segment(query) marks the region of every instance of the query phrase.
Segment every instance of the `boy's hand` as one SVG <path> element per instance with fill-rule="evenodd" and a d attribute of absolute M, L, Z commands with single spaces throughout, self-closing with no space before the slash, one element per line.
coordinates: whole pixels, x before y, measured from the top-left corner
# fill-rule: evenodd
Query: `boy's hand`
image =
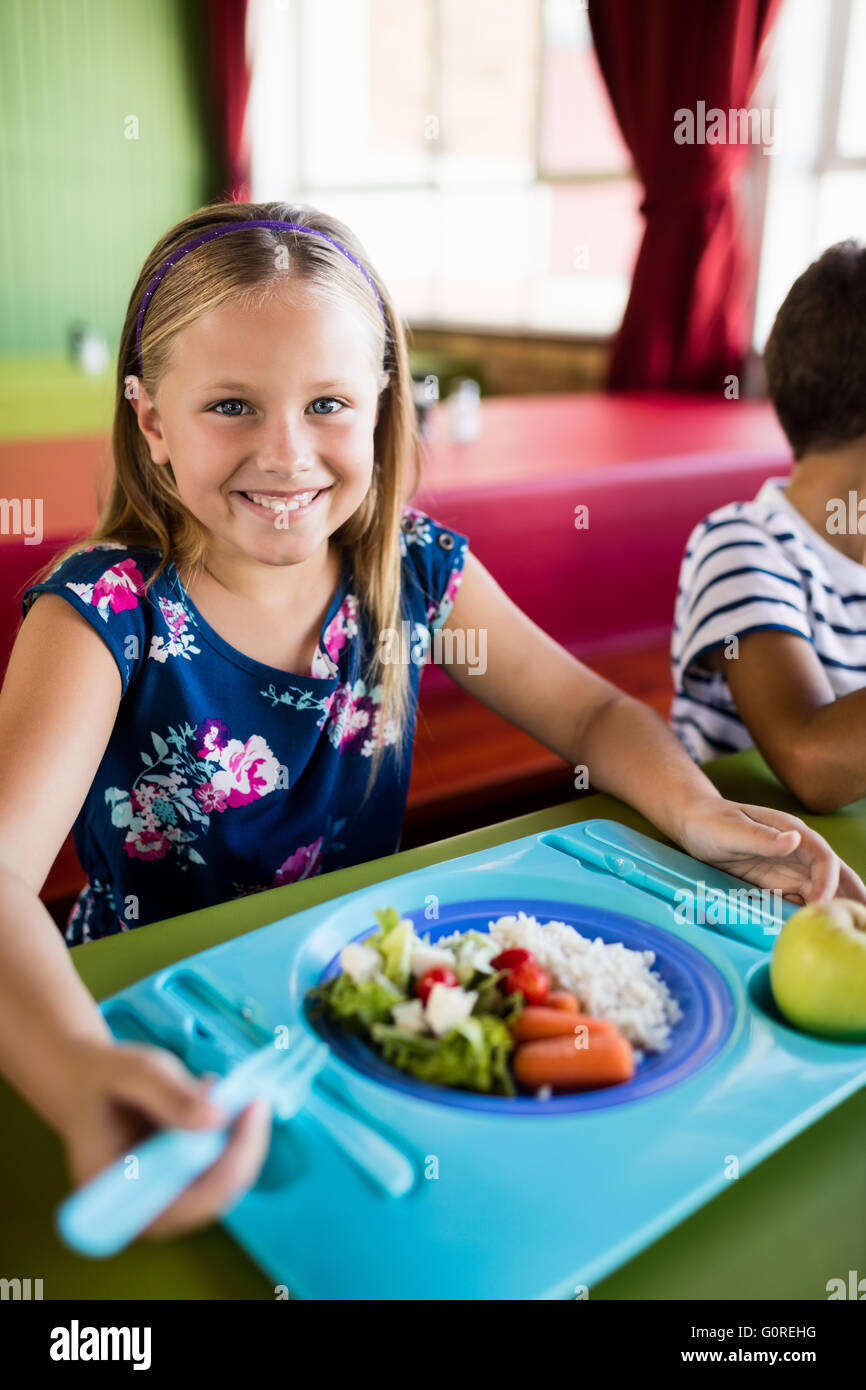
<path fill-rule="evenodd" d="M 122 1155 L 135 1152 L 137 1144 L 159 1128 L 204 1128 L 225 1123 L 224 1113 L 206 1099 L 211 1081 L 194 1077 L 174 1054 L 154 1046 L 111 1043 L 85 1043 L 75 1055 L 73 1072 L 77 1079 L 70 1100 L 68 1121 L 60 1131 L 66 1145 L 68 1165 L 74 1184 L 80 1187 Z M 236 1202 L 255 1181 L 268 1151 L 270 1136 L 270 1107 L 262 1100 L 249 1104 L 234 1122 L 230 1141 L 221 1156 L 142 1232 L 152 1238 L 174 1236 L 211 1222 Z"/>
<path fill-rule="evenodd" d="M 687 821 L 680 839 L 681 846 L 692 856 L 760 887 L 781 892 L 785 898 L 801 903 L 842 896 L 866 903 L 866 888 L 858 875 L 841 860 L 822 837 L 798 818 L 775 809 L 733 802 L 716 796 L 690 804 Z"/>

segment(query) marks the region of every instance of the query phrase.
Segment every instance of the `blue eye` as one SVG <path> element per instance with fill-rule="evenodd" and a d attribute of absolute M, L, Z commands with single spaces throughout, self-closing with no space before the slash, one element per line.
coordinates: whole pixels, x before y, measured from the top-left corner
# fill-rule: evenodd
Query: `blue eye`
<path fill-rule="evenodd" d="M 215 404 L 209 408 L 212 412 L 218 413 L 225 418 L 239 418 L 248 408 L 246 403 L 237 398 L 228 398 Z M 318 415 L 328 415 L 338 413 L 344 408 L 344 404 L 336 398 L 330 397 L 321 397 L 315 399 L 311 404 L 312 412 Z M 225 407 L 238 407 L 229 409 L 222 409 Z M 318 409 L 319 406 L 325 406 L 325 409 Z"/>

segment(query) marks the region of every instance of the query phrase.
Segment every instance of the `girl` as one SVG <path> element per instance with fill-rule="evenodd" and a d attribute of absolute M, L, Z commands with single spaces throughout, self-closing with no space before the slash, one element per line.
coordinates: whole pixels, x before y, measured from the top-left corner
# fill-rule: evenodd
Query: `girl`
<path fill-rule="evenodd" d="M 636 807 L 691 855 L 802 901 L 843 892 L 866 901 L 864 886 L 802 822 L 777 811 L 725 802 L 658 716 L 587 670 L 519 611 L 467 547 L 467 539 L 405 504 L 417 486 L 418 449 L 404 332 L 385 288 L 347 227 L 307 206 L 218 203 L 187 217 L 160 240 L 143 267 L 130 301 L 119 349 L 112 488 L 96 532 L 25 593 L 23 620 L 0 699 L 0 1066 L 64 1140 L 74 1181 L 85 1181 L 154 1125 L 202 1126 L 221 1120 L 198 1081 L 167 1051 L 114 1043 L 37 894 L 71 823 L 88 882 L 68 921 L 66 945 L 89 941 L 187 910 L 395 852 L 405 805 L 420 667 L 434 631 L 486 635 L 486 668 L 469 669 L 456 640 L 446 667 L 454 680 L 572 764 L 588 765 L 593 782 Z M 170 1234 L 206 1222 L 254 1181 L 267 1148 L 270 1120 L 259 1103 L 240 1116 L 223 1157 L 150 1227 L 152 1234 Z M 393 640 L 408 622 L 410 660 Z"/>

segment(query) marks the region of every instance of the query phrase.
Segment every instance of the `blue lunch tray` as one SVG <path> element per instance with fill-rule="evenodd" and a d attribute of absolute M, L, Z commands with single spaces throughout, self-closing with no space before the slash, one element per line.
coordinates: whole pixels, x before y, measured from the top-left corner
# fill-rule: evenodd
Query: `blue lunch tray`
<path fill-rule="evenodd" d="M 769 992 L 768 953 L 783 922 L 795 909 L 746 884 L 612 821 L 593 820 L 521 839 L 381 882 L 298 913 L 160 971 L 103 1002 L 102 1009 L 116 1037 L 158 1042 L 181 1055 L 193 1071 L 227 1071 L 261 1036 L 297 1017 L 307 990 L 332 972 L 342 946 L 377 929 L 374 909 L 393 905 L 432 938 L 522 910 L 543 920 L 563 920 L 586 935 L 656 952 L 654 966 L 682 1007 L 667 1052 L 646 1055 L 631 1082 L 604 1090 L 551 1096 L 491 1097 L 426 1085 L 390 1067 L 362 1042 L 317 1024 L 332 1049 L 322 1079 L 325 1089 L 409 1154 L 419 1175 L 413 1190 L 401 1199 L 385 1196 L 304 1110 L 287 1123 L 275 1123 L 271 1149 L 258 1183 L 222 1221 L 269 1277 L 294 1297 L 318 1299 L 519 1299 L 576 1297 L 654 1241 L 725 1187 L 734 1163 L 742 1174 L 866 1083 L 866 1044 L 830 1042 L 798 1032 L 781 1021 Z"/>

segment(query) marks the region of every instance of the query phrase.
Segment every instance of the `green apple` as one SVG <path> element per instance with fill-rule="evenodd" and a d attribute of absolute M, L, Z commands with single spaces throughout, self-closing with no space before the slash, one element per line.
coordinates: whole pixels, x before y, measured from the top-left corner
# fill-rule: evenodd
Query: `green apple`
<path fill-rule="evenodd" d="M 788 1021 L 807 1032 L 841 1040 L 866 1040 L 866 906 L 852 900 L 838 898 L 831 901 L 808 904 L 788 918 L 776 940 L 770 962 L 770 983 L 776 1004 Z"/>

